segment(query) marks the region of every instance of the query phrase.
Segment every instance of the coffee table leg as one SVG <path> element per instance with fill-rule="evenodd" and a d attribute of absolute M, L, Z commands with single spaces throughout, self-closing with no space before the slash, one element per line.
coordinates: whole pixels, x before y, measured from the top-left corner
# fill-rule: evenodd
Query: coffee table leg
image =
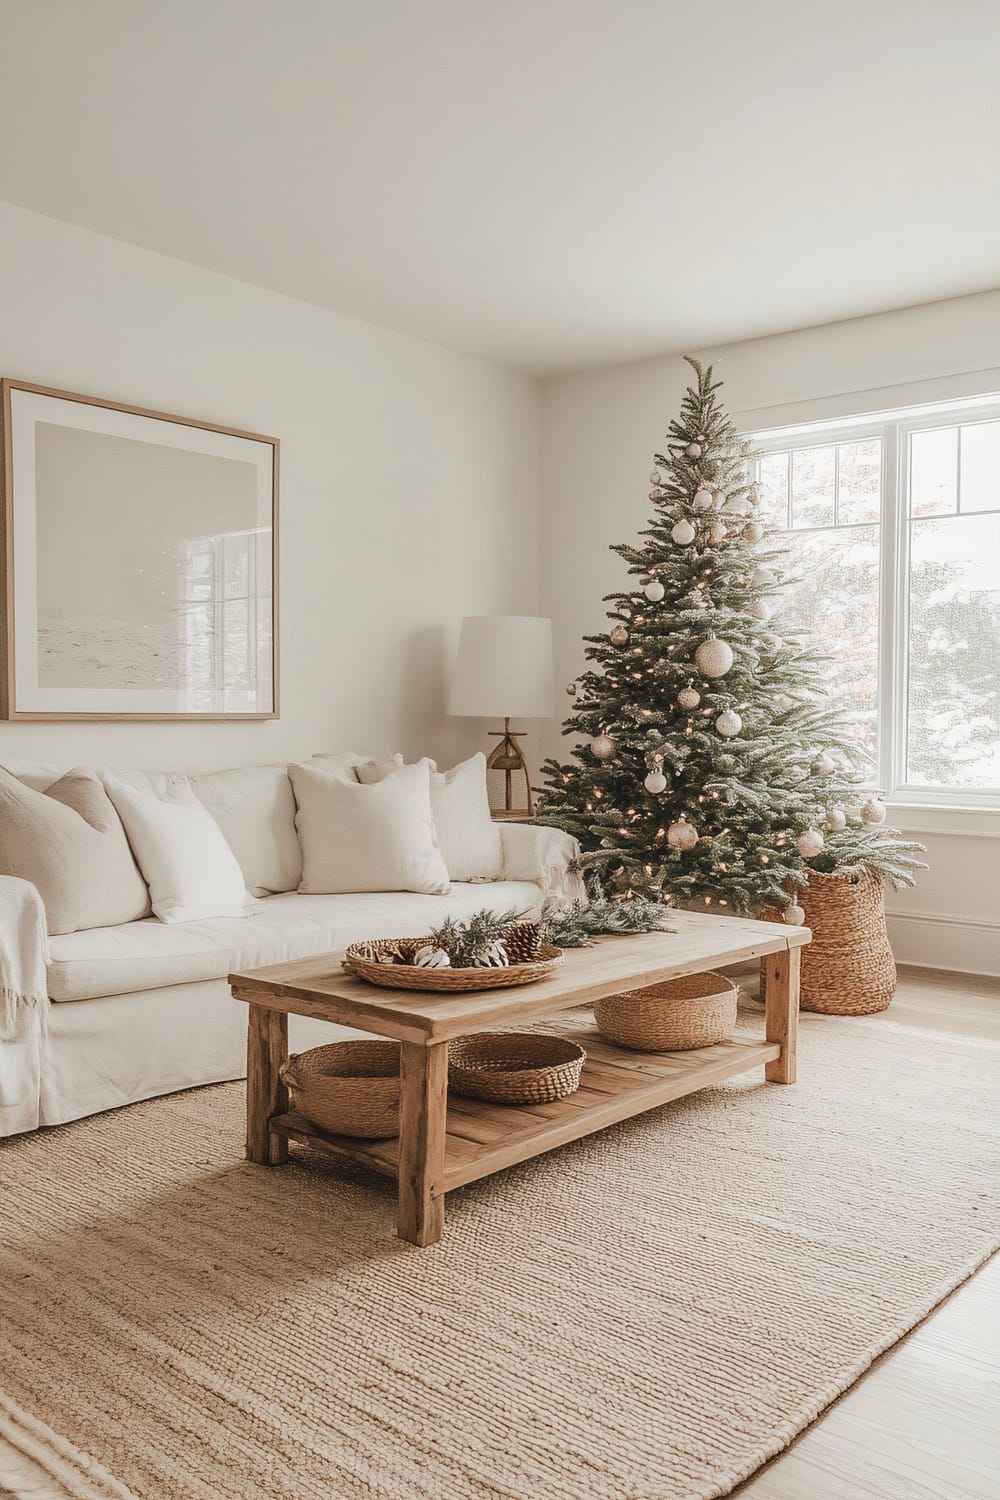
<path fill-rule="evenodd" d="M 444 1230 L 444 1194 L 443 1187 L 447 1102 L 447 1043 L 424 1044 L 403 1042 L 401 1046 L 401 1094 L 397 1224 L 398 1236 L 418 1246 L 428 1246 L 441 1240 Z"/>
<path fill-rule="evenodd" d="M 781 1044 L 781 1056 L 765 1064 L 765 1078 L 769 1081 L 789 1084 L 795 1082 L 801 948 L 798 947 L 764 957 L 766 981 L 765 1016 L 766 1040 Z"/>
<path fill-rule="evenodd" d="M 287 1089 L 280 1079 L 279 1071 L 288 1054 L 288 1015 L 250 1003 L 249 1009 L 247 1067 L 247 1123 L 246 1156 L 249 1161 L 269 1165 L 283 1164 L 288 1158 L 288 1144 L 286 1139 L 271 1132 L 268 1123 L 271 1116 L 286 1111 L 288 1103 Z"/>

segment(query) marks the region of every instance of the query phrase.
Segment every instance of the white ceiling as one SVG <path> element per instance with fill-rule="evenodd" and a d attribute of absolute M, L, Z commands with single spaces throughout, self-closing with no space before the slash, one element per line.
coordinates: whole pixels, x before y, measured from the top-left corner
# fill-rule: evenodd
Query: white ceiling
<path fill-rule="evenodd" d="M 530 370 L 550 372 L 709 345 L 985 289 L 1000 284 L 999 110 L 1000 12 L 995 0 L 827 0 L 715 0 L 255 0 L 0 0 L 0 198 L 319 304 Z"/>

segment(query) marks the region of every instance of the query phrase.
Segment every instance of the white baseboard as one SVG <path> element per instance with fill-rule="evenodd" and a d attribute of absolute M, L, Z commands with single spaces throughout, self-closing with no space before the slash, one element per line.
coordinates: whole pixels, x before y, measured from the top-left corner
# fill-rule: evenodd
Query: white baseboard
<path fill-rule="evenodd" d="M 983 918 L 961 918 L 920 911 L 887 911 L 887 924 L 894 955 L 899 963 L 991 976 L 1000 975 L 1000 923 Z"/>

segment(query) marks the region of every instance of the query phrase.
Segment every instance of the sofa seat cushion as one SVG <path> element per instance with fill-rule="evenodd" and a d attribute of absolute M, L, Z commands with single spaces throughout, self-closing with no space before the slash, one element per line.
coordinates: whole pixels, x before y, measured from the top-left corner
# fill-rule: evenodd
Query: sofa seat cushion
<path fill-rule="evenodd" d="M 324 895 L 280 894 L 250 903 L 248 916 L 166 924 L 150 919 L 50 938 L 49 998 L 58 1003 L 224 977 L 230 972 L 312 956 L 370 937 L 421 935 L 450 915 L 462 918 L 483 907 L 525 913 L 537 907 L 540 895 L 538 885 L 527 881 L 453 885 L 445 897 L 401 892 Z"/>

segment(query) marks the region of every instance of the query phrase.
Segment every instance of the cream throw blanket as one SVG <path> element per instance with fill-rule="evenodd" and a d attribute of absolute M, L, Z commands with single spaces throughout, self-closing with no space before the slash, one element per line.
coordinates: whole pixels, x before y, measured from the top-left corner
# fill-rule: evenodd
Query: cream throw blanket
<path fill-rule="evenodd" d="M 0 877 L 0 1041 L 19 1040 L 28 1014 L 37 1013 L 43 1030 L 46 1024 L 47 1008 L 46 966 L 48 947 L 45 910 L 37 889 L 27 881 L 12 877 Z"/>

